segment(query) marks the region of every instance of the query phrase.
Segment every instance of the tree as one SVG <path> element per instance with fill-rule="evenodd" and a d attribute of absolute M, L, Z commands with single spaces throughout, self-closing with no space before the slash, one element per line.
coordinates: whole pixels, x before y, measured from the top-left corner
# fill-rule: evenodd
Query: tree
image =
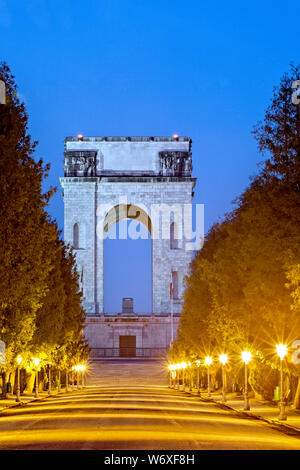
<path fill-rule="evenodd" d="M 300 80 L 300 65 L 296 66 L 290 65 L 290 73 L 285 73 L 281 80 L 279 87 L 275 87 L 271 105 L 267 108 L 264 121 L 257 124 L 253 132 L 254 136 L 258 143 L 260 152 L 268 156 L 260 176 L 263 180 L 267 180 L 275 176 L 288 182 L 292 189 L 299 192 L 300 188 L 300 105 L 294 103 L 292 97 L 294 90 L 292 86 L 296 81 Z"/>
<path fill-rule="evenodd" d="M 51 241 L 51 249 L 49 249 L 49 256 L 51 256 L 51 270 L 49 270 L 47 280 L 47 290 L 40 306 L 36 313 L 35 324 L 35 329 L 29 347 L 30 352 L 33 356 L 38 355 L 39 357 L 43 356 L 49 360 L 54 349 L 64 341 L 64 321 L 66 297 L 64 288 L 63 275 L 61 267 L 64 254 L 63 249 L 63 243 L 58 237 L 55 242 Z"/>
<path fill-rule="evenodd" d="M 47 249 L 50 242 L 56 239 L 56 229 L 49 221 L 49 216 L 44 210 L 53 192 L 53 188 L 43 194 L 41 190 L 42 181 L 47 175 L 50 166 L 43 164 L 42 159 L 36 162 L 32 156 L 37 142 L 32 143 L 27 129 L 28 119 L 25 109 L 24 104 L 19 101 L 13 75 L 6 64 L 2 64 L 0 68 L 0 79 L 6 83 L 6 104 L 0 106 L 0 246 L 0 333 L 2 340 L 6 343 L 7 353 L 7 366 L 11 366 L 17 354 L 25 350 L 34 330 L 35 315 L 46 292 L 46 281 L 50 267 Z"/>

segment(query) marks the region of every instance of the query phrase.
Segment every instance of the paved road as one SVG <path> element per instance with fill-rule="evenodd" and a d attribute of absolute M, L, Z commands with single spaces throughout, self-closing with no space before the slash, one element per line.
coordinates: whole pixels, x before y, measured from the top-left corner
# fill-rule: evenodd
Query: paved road
<path fill-rule="evenodd" d="M 166 385 L 160 383 L 165 376 L 165 372 L 161 365 L 128 363 L 116 364 L 110 363 L 94 365 L 89 378 L 89 387 L 83 390 L 8 410 L 0 415 L 0 449 L 154 449 L 277 449 L 300 449 L 300 439 L 286 435 L 259 421 L 239 417 L 210 403 L 200 402 L 198 398 L 190 396 L 168 389 Z M 152 384 L 147 372 L 154 371 L 155 367 L 161 369 L 161 379 L 158 374 L 157 383 Z M 112 370 L 120 369 L 118 379 L 112 385 L 111 379 Z"/>

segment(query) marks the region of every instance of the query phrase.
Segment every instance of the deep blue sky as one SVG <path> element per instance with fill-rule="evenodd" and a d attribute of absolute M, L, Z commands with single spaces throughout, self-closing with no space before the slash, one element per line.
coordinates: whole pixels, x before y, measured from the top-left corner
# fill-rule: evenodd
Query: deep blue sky
<path fill-rule="evenodd" d="M 30 119 L 30 130 L 34 139 L 40 141 L 36 154 L 51 163 L 50 184 L 58 186 L 58 178 L 62 173 L 63 145 L 64 137 L 80 133 L 87 135 L 171 135 L 175 132 L 181 135 L 189 135 L 193 140 L 194 175 L 198 178 L 194 202 L 205 203 L 206 229 L 232 207 L 231 202 L 247 186 L 249 175 L 256 173 L 256 164 L 261 160 L 251 133 L 252 126 L 261 119 L 272 95 L 272 90 L 291 62 L 300 62 L 299 33 L 300 3 L 285 4 L 281 1 L 221 2 L 181 1 L 97 0 L 0 0 L 0 59 L 6 61 L 15 75 L 21 98 L 25 101 Z M 150 255 L 145 269 L 143 244 L 127 244 L 130 271 L 124 258 L 123 247 L 113 243 L 106 251 L 106 263 L 116 268 L 107 270 L 106 303 L 108 310 L 121 310 L 121 284 L 127 279 L 131 286 L 127 295 L 136 297 L 137 310 L 142 311 L 150 307 Z M 60 190 L 51 202 L 50 211 L 62 229 L 63 223 L 63 207 Z"/>

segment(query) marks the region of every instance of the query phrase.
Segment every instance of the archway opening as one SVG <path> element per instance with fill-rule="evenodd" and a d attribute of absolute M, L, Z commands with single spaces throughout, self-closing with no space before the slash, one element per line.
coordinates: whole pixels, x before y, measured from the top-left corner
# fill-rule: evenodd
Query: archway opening
<path fill-rule="evenodd" d="M 133 206 L 118 207 L 118 209 L 115 208 L 107 213 L 104 224 L 104 229 L 106 233 L 106 237 L 104 240 L 104 312 L 114 314 L 122 312 L 122 298 L 133 298 L 133 312 L 139 314 L 148 314 L 152 312 L 152 242 L 150 234 L 151 228 L 151 221 L 145 212 L 141 210 L 133 210 Z"/>

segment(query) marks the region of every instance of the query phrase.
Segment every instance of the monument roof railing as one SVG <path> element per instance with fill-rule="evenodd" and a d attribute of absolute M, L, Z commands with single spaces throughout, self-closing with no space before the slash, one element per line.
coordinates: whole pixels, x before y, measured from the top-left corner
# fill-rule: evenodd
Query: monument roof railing
<path fill-rule="evenodd" d="M 191 138 L 187 136 L 179 136 L 175 138 L 174 136 L 79 136 L 81 137 L 75 136 L 69 136 L 65 138 L 65 142 L 78 142 L 76 141 L 83 142 L 192 142 Z"/>

